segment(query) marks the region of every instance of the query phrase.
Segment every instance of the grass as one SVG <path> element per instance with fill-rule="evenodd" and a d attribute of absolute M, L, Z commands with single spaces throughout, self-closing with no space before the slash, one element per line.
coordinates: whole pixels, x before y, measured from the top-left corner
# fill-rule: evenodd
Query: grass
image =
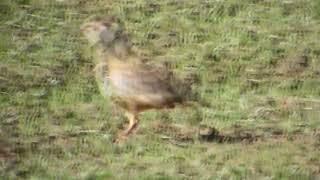
<path fill-rule="evenodd" d="M 306 0 L 278 1 L 274 0 L 182 1 L 154 1 L 136 0 L 106 1 L 96 0 L 89 1 L 75 0 L 48 1 L 34 0 L 1 0 L 0 6 L 0 179 L 316 179 L 320 177 L 320 132 L 320 49 L 319 41 L 320 27 L 320 3 L 315 0 Z M 91 53 L 79 31 L 80 24 L 93 15 L 109 15 L 114 14 L 123 21 L 135 46 L 153 63 L 169 62 L 177 74 L 192 73 L 196 75 L 198 80 L 193 87 L 198 96 L 198 105 L 194 108 L 177 109 L 170 111 L 158 112 L 152 111 L 144 113 L 141 117 L 141 125 L 138 133 L 123 145 L 116 145 L 112 143 L 113 136 L 125 121 L 120 111 L 100 95 L 92 73 L 93 64 Z M 233 141 L 205 142 L 198 140 L 196 130 L 200 124 L 217 128 L 223 136 L 232 137 Z M 299 58 L 304 54 L 308 60 L 306 65 L 299 64 Z"/>

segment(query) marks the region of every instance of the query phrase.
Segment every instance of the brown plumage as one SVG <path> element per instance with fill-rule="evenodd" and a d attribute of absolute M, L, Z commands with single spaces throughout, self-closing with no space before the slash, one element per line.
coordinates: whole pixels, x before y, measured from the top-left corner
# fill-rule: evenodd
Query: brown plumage
<path fill-rule="evenodd" d="M 89 42 L 96 50 L 96 66 L 95 68 L 97 81 L 105 94 L 110 95 L 115 103 L 124 109 L 129 120 L 129 125 L 122 135 L 126 136 L 129 135 L 136 126 L 138 122 L 138 113 L 151 109 L 173 108 L 177 103 L 181 103 L 183 98 L 179 94 L 177 90 L 172 86 L 174 79 L 170 73 L 164 69 L 155 68 L 146 64 L 142 63 L 140 58 L 132 50 L 131 45 L 119 22 L 114 18 L 109 18 L 105 21 L 100 19 L 91 21 L 82 25 L 81 30 L 84 35 Z"/>

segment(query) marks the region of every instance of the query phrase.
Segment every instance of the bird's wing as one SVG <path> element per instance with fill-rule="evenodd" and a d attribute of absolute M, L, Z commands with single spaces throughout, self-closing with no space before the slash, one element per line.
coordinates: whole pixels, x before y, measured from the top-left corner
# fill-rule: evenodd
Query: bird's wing
<path fill-rule="evenodd" d="M 159 77 L 159 74 L 156 74 L 156 72 L 146 68 L 133 68 L 132 66 L 132 69 L 128 68 L 124 70 L 125 69 L 116 70 L 111 73 L 110 76 L 112 83 L 115 87 L 116 91 L 118 91 L 119 94 L 124 95 L 138 95 L 142 94 L 143 95 L 150 94 L 167 95 L 171 95 L 171 96 L 175 94 L 172 87 L 170 83 Z"/>

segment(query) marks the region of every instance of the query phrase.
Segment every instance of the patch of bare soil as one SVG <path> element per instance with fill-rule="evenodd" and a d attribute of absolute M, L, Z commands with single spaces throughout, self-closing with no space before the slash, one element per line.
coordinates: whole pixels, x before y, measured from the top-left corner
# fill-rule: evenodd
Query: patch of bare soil
<path fill-rule="evenodd" d="M 153 122 L 152 128 L 156 133 L 161 134 L 163 139 L 173 139 L 177 141 L 184 142 L 193 142 L 194 140 L 195 132 L 194 134 L 195 130 L 194 128 L 189 128 L 173 124 L 168 124 L 158 121 L 154 123 Z"/>
<path fill-rule="evenodd" d="M 204 142 L 229 143 L 244 142 L 250 143 L 256 141 L 260 136 L 253 133 L 249 131 L 237 131 L 226 133 L 221 133 L 216 129 L 212 127 L 205 126 L 203 125 L 199 127 L 186 127 L 174 124 L 168 124 L 159 122 L 155 122 L 152 127 L 155 132 L 162 135 L 161 136 L 162 139 L 168 139 L 172 142 L 176 142 L 191 143 L 197 140 Z"/>
<path fill-rule="evenodd" d="M 22 83 L 22 75 L 21 75 L 14 71 L 10 70 L 9 69 L 8 67 L 4 66 L 0 66 L 0 89 L 1 93 L 8 93 L 10 89 L 11 86 L 11 88 L 16 87 L 14 88 L 20 87 L 20 86 Z"/>
<path fill-rule="evenodd" d="M 1 138 L 0 141 L 0 177 L 3 173 L 3 175 L 9 171 L 15 168 L 17 163 L 18 163 L 17 158 L 17 154 L 18 150 L 5 140 Z M 0 131 L 0 135 L 1 137 L 1 133 Z"/>
<path fill-rule="evenodd" d="M 280 62 L 277 67 L 276 72 L 280 75 L 292 77 L 296 76 L 301 74 L 308 68 L 310 60 L 309 60 L 308 56 L 304 55 L 292 55 L 294 56 L 290 56 Z"/>
<path fill-rule="evenodd" d="M 173 124 L 168 124 L 157 122 L 153 124 L 153 129 L 156 133 L 161 134 L 161 138 L 169 141 L 176 145 L 182 146 L 184 142 L 185 143 L 192 143 L 199 139 L 200 142 L 223 143 L 246 143 L 251 144 L 259 141 L 274 140 L 296 141 L 312 139 L 316 142 L 313 143 L 320 145 L 320 130 L 315 129 L 313 134 L 306 134 L 300 131 L 297 131 L 289 133 L 279 129 L 265 129 L 259 132 L 259 130 L 254 130 L 246 129 L 240 126 L 235 126 L 222 132 L 212 127 L 205 126 L 201 126 L 197 128 L 193 127 L 185 127 Z"/>
<path fill-rule="evenodd" d="M 261 136 L 247 130 L 239 130 L 239 128 L 237 128 L 231 131 L 227 131 L 223 133 L 218 131 L 218 130 L 213 127 L 204 126 L 200 126 L 198 130 L 198 139 L 201 141 L 211 142 L 222 143 L 236 143 L 238 142 L 251 143 L 258 140 Z"/>
<path fill-rule="evenodd" d="M 0 161 L 4 161 L 14 158 L 15 154 L 10 147 L 8 143 L 6 143 L 2 140 L 0 140 Z"/>

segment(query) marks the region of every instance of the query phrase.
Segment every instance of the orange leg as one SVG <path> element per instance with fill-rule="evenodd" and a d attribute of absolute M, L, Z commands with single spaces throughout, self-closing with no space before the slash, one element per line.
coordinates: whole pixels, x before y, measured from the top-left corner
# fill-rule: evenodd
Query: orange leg
<path fill-rule="evenodd" d="M 137 114 L 133 114 L 133 113 L 126 112 L 126 114 L 124 114 L 128 117 L 129 121 L 129 125 L 127 129 L 123 132 L 123 135 L 127 136 L 132 133 L 132 131 L 136 128 L 138 123 Z"/>
<path fill-rule="evenodd" d="M 125 115 L 127 116 L 129 120 L 129 124 L 126 130 L 125 129 L 122 133 L 118 134 L 118 136 L 116 140 L 115 139 L 115 143 L 121 143 L 127 140 L 128 137 L 137 126 L 138 124 L 137 114 L 133 114 L 128 112 Z"/>

